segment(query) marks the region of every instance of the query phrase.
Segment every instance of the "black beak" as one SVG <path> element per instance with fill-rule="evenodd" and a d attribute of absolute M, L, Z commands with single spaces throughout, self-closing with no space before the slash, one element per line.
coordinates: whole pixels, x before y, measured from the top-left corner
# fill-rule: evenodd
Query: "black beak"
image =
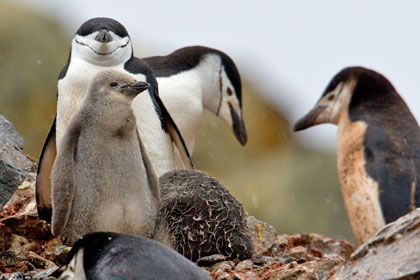
<path fill-rule="evenodd" d="M 315 125 L 319 123 L 316 121 L 319 115 L 326 107 L 327 106 L 315 106 L 314 108 L 303 117 L 296 122 L 293 128 L 294 131 L 300 131 Z"/>
<path fill-rule="evenodd" d="M 136 82 L 135 84 L 125 85 L 120 88 L 122 89 L 124 94 L 128 95 L 132 95 L 135 96 L 144 91 L 150 88 L 150 84 L 146 82 Z"/>
<path fill-rule="evenodd" d="M 99 32 L 95 38 L 95 40 L 101 43 L 107 43 L 112 41 L 112 39 L 111 35 L 108 30 L 103 29 L 99 31 Z"/>
<path fill-rule="evenodd" d="M 231 116 L 232 120 L 232 125 L 235 136 L 242 146 L 246 146 L 245 145 L 247 141 L 247 133 L 244 122 L 242 116 L 239 116 L 235 111 L 233 107 L 230 103 L 228 103 Z"/>

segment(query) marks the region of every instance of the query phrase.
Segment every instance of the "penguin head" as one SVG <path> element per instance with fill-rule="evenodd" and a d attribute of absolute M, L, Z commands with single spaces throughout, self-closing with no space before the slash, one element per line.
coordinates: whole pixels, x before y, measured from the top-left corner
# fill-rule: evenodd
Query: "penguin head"
<path fill-rule="evenodd" d="M 115 99 L 123 103 L 130 104 L 135 97 L 140 93 L 150 88 L 150 83 L 135 80 L 134 78 L 127 74 L 119 71 L 111 70 L 106 70 L 100 72 L 94 77 L 92 86 L 89 93 L 95 97 L 102 99 L 106 99 L 108 98 Z"/>
<path fill-rule="evenodd" d="M 242 108 L 242 92 L 240 74 L 233 60 L 226 54 L 218 50 L 200 46 L 195 46 L 182 49 L 182 51 L 199 57 L 199 62 L 198 66 L 208 73 L 204 76 L 206 80 L 203 87 L 203 97 L 205 107 L 216 115 L 222 118 L 232 129 L 238 141 L 244 146 L 247 141 L 247 133 L 243 119 Z"/>
<path fill-rule="evenodd" d="M 240 76 L 236 66 L 231 58 L 222 52 L 218 52 L 221 59 L 220 77 L 219 78 L 220 82 L 219 91 L 219 99 L 217 109 L 214 113 L 222 118 L 232 129 L 238 141 L 244 146 L 247 141 L 247 132 L 246 130 L 242 112 L 242 92 Z"/>
<path fill-rule="evenodd" d="M 67 264 L 54 274 L 59 280 L 78 279 L 89 279 L 94 272 L 97 262 L 102 258 L 103 252 L 105 247 L 113 243 L 119 236 L 118 234 L 109 232 L 96 232 L 94 233 L 89 233 L 77 241 L 73 246 L 67 256 Z"/>
<path fill-rule="evenodd" d="M 299 120 L 294 126 L 294 131 L 299 131 L 318 124 L 327 123 L 337 124 L 342 114 L 348 114 L 352 110 L 356 110 L 361 107 L 358 105 L 362 102 L 364 106 L 374 105 L 384 100 L 383 96 L 396 91 L 391 83 L 382 75 L 372 70 L 361 67 L 349 67 L 344 69 L 334 76 L 328 85 L 323 94 L 311 111 Z"/>
<path fill-rule="evenodd" d="M 81 25 L 81 26 L 76 33 L 72 41 L 72 52 L 71 57 L 81 59 L 95 65 L 103 65 L 108 66 L 117 65 L 125 62 L 132 57 L 132 46 L 130 38 L 127 31 L 123 25 L 114 19 L 106 18 L 92 18 Z"/>

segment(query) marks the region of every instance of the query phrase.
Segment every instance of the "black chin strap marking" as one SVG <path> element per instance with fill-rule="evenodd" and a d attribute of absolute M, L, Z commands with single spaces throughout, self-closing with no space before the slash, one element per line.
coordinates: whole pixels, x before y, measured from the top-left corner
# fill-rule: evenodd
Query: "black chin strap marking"
<path fill-rule="evenodd" d="M 128 40 L 126 44 L 122 45 L 121 45 L 117 47 L 112 51 L 108 53 L 101 53 L 96 51 L 89 46 L 89 45 L 79 41 L 76 39 L 75 38 L 76 43 L 80 44 L 81 45 L 86 46 L 90 49 L 96 54 L 106 56 L 104 55 L 108 55 L 114 53 L 117 49 L 126 47 L 129 44 L 130 40 Z"/>
<path fill-rule="evenodd" d="M 223 91 L 222 93 L 223 88 L 222 79 L 221 75 L 222 75 L 223 66 L 222 65 L 219 71 L 219 89 L 220 95 L 219 104 L 216 112 L 216 116 L 220 115 L 219 114 L 222 103 Z"/>

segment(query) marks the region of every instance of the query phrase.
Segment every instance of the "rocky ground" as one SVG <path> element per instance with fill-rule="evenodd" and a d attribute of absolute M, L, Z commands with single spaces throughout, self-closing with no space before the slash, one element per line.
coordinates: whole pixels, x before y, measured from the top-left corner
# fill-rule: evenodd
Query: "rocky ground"
<path fill-rule="evenodd" d="M 226 260 L 221 254 L 199 259 L 198 264 L 209 271 L 214 279 L 366 279 L 420 279 L 420 208 L 392 223 L 386 226 L 367 242 L 356 249 L 347 240 L 314 234 L 302 234 L 286 235 L 278 234 L 273 227 L 251 216 L 247 220 L 252 237 L 255 251 L 252 258 L 244 261 L 234 260 Z M 55 279 L 52 274 L 64 264 L 69 248 L 64 246 L 59 239 L 52 236 L 48 224 L 38 218 L 36 210 L 35 193 L 35 175 L 36 163 L 21 153 L 22 141 L 9 122 L 0 116 L 0 207 L 4 207 L 0 215 L 0 279 Z"/>

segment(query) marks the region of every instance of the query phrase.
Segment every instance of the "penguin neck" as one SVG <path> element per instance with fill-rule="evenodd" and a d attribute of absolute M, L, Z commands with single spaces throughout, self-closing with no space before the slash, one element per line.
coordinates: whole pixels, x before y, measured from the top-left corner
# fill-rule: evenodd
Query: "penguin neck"
<path fill-rule="evenodd" d="M 103 124 L 104 128 L 99 129 L 109 129 L 114 136 L 118 134 L 122 135 L 127 134 L 130 130 L 134 131 L 136 125 L 135 118 L 134 114 L 131 108 L 132 100 L 128 100 L 126 97 L 117 95 L 111 97 L 109 96 L 104 97 L 102 96 L 93 96 L 89 95 L 86 99 L 85 104 L 91 105 L 87 108 L 84 108 L 93 118 L 95 122 L 99 124 Z"/>
<path fill-rule="evenodd" d="M 221 99 L 221 86 L 221 74 L 223 70 L 222 63 L 220 56 L 213 54 L 206 54 L 201 60 L 195 71 L 197 72 L 200 79 L 201 89 L 201 96 L 203 107 L 215 114 L 217 114 Z"/>

